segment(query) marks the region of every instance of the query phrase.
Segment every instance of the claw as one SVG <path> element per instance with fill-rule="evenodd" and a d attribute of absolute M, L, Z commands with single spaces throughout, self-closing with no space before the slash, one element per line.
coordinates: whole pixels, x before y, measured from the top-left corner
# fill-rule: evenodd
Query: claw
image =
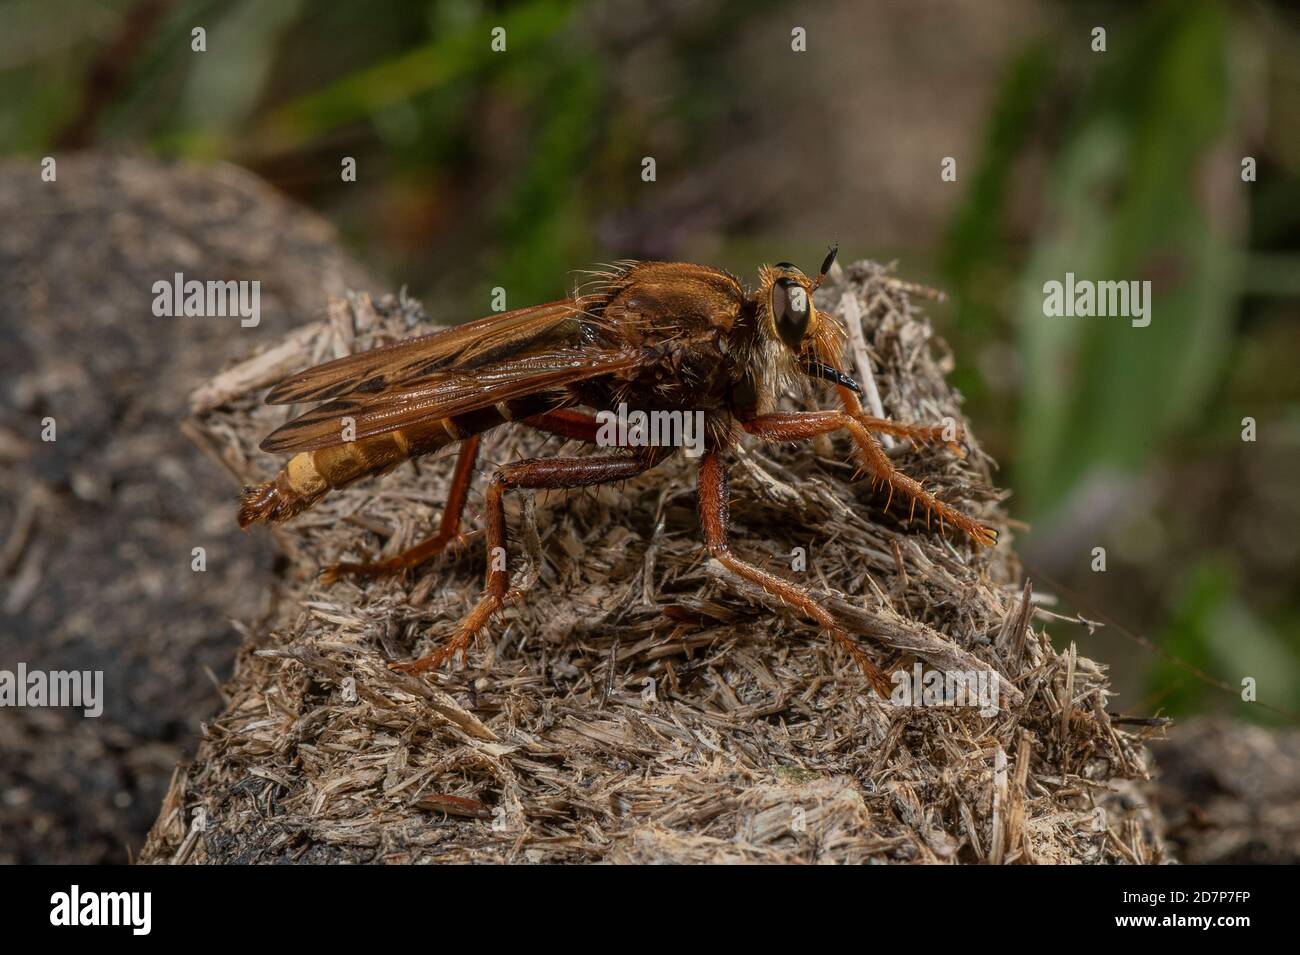
<path fill-rule="evenodd" d="M 889 700 L 893 689 L 893 684 L 888 675 L 878 667 L 874 663 L 856 641 L 843 631 L 836 629 L 831 631 L 832 638 L 847 650 L 872 687 L 883 700 Z"/>
<path fill-rule="evenodd" d="M 428 669 L 435 669 L 438 664 L 430 662 L 433 655 L 411 661 L 399 662 L 392 662 L 388 664 L 388 669 L 397 672 L 405 673 L 409 675 L 416 675 Z"/>
<path fill-rule="evenodd" d="M 507 598 L 488 592 L 464 621 L 458 630 L 437 649 L 423 657 L 412 661 L 395 662 L 388 665 L 389 669 L 414 675 L 439 668 L 459 652 L 463 665 L 468 665 L 468 653 L 476 635 L 484 629 L 494 614 L 501 609 Z"/>
<path fill-rule="evenodd" d="M 453 658 L 458 649 L 462 651 L 462 663 L 467 662 L 468 650 L 470 640 L 465 640 L 463 646 L 460 643 L 460 638 L 457 634 L 436 650 L 424 656 L 414 660 L 388 663 L 388 668 L 393 671 L 400 672 L 415 676 L 431 670 L 437 670 L 449 659 Z"/>
<path fill-rule="evenodd" d="M 392 576 L 405 578 L 409 571 L 443 554 L 456 551 L 467 542 L 467 535 L 460 534 L 449 539 L 436 537 L 385 560 L 355 562 L 342 562 L 326 566 L 320 571 L 319 578 L 324 586 L 331 586 L 345 575 L 371 579 Z"/>
<path fill-rule="evenodd" d="M 385 576 L 395 576 L 404 577 L 408 568 L 399 562 L 386 560 L 384 561 L 354 563 L 350 562 L 341 562 L 322 568 L 318 576 L 322 584 L 327 587 L 332 585 L 345 575 L 372 579 Z"/>

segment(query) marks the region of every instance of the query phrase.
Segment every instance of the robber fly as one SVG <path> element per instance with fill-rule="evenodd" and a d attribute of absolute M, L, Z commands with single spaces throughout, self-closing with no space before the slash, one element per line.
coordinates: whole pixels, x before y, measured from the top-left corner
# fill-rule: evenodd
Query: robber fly
<path fill-rule="evenodd" d="M 388 560 L 338 564 L 323 571 L 328 583 L 343 575 L 371 578 L 402 573 L 431 559 L 456 542 L 482 434 L 508 422 L 595 445 L 599 428 L 595 411 L 625 408 L 705 413 L 704 449 L 698 460 L 698 503 L 706 550 L 726 568 L 807 615 L 851 654 L 875 688 L 887 696 L 891 683 L 811 592 L 734 554 L 728 539 L 728 505 L 724 458 L 743 432 L 769 442 L 797 442 L 844 430 L 852 438 L 864 473 L 947 524 L 959 529 L 978 545 L 994 545 L 997 533 L 938 499 L 893 466 L 872 432 L 926 442 L 947 440 L 943 426 L 903 424 L 866 414 L 858 399 L 862 389 L 841 367 L 844 334 L 834 318 L 813 306 L 813 295 L 835 260 L 833 247 L 812 279 L 788 262 L 761 268 L 755 291 L 722 270 L 686 263 L 628 262 L 597 274 L 595 283 L 565 300 L 504 313 L 328 362 L 289 378 L 269 391 L 267 403 L 325 402 L 276 430 L 260 444 L 264 451 L 295 454 L 272 481 L 243 489 L 239 525 L 283 522 L 313 506 L 327 493 L 453 443 L 460 448 L 438 533 Z M 621 481 L 646 472 L 674 452 L 672 448 L 646 447 L 585 456 L 525 460 L 496 467 L 485 492 L 487 552 L 502 555 L 507 542 L 502 496 L 510 490 L 576 488 Z M 436 652 L 394 668 L 416 673 L 438 667 L 459 652 L 465 660 L 472 640 L 514 595 L 505 561 L 490 561 L 484 594 L 450 638 Z M 777 411 L 777 399 L 807 377 L 832 383 L 842 409 L 789 413 Z"/>

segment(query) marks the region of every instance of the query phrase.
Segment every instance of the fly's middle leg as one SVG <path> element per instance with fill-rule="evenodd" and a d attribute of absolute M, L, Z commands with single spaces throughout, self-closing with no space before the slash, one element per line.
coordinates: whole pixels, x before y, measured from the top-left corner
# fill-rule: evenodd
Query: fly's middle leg
<path fill-rule="evenodd" d="M 728 532 L 728 494 L 726 478 L 719 452 L 711 448 L 701 457 L 698 475 L 699 509 L 705 541 L 709 554 L 732 573 L 761 588 L 816 622 L 836 643 L 847 651 L 877 693 L 888 700 L 892 689 L 890 678 L 874 663 L 863 649 L 841 627 L 810 591 L 742 559 L 731 550 Z"/>

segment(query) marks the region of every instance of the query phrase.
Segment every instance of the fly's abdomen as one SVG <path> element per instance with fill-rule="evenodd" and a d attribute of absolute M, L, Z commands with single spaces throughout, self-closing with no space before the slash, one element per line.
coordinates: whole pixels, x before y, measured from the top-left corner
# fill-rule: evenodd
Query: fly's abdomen
<path fill-rule="evenodd" d="M 530 416 L 545 409 L 547 402 L 525 398 L 451 417 L 423 422 L 398 430 L 335 446 L 300 453 L 291 458 L 273 480 L 242 489 L 238 514 L 239 526 L 246 527 L 257 522 L 282 523 L 310 508 L 328 493 L 365 478 L 384 474 L 406 460 L 428 454 L 475 434 L 480 434 L 505 422 Z"/>
<path fill-rule="evenodd" d="M 416 454 L 411 435 L 404 431 L 396 431 L 337 446 L 299 453 L 293 457 L 272 481 L 243 489 L 238 514 L 239 525 L 245 527 L 255 522 L 281 523 L 308 509 L 330 491 L 343 487 L 360 479 L 385 473 Z M 434 435 L 422 436 L 418 453 L 429 453 L 454 440 L 448 432 L 438 427 L 439 442 L 434 440 Z"/>

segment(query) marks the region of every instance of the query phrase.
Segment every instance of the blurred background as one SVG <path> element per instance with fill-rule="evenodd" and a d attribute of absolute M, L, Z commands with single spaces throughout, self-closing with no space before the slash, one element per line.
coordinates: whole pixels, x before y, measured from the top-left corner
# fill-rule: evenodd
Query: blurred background
<path fill-rule="evenodd" d="M 335 225 L 349 254 L 388 290 L 405 286 L 441 322 L 485 315 L 493 286 L 508 288 L 510 308 L 561 296 L 586 264 L 620 258 L 679 258 L 723 266 L 750 280 L 758 263 L 789 259 L 811 270 L 833 240 L 843 259 L 897 261 L 898 274 L 948 293 L 927 311 L 956 356 L 955 377 L 983 446 L 999 461 L 1028 574 L 1061 612 L 1105 625 L 1053 625 L 1053 636 L 1112 666 L 1117 710 L 1136 715 L 1221 714 L 1278 725 L 1300 706 L 1300 136 L 1300 9 L 1290 2 L 1051 3 L 1046 0 L 776 3 L 733 0 L 496 3 L 477 0 L 397 0 L 378 6 L 348 3 L 10 0 L 0 12 L 0 153 L 37 166 L 40 157 L 92 150 L 243 167 Z M 1126 319 L 1044 317 L 1042 284 L 1071 272 L 1082 278 L 1151 280 L 1154 297 L 1151 326 L 1133 329 Z M 186 714 L 217 704 L 207 681 Z M 1259 704 L 1239 699 L 1245 677 L 1257 679 Z M 343 157 L 356 159 L 356 181 L 342 180 Z M 1106 548 L 1106 572 L 1093 571 L 1095 547 Z M 806 31 L 806 53 L 791 49 L 794 29 Z M 205 29 L 206 52 L 193 51 L 193 28 Z M 944 157 L 955 159 L 955 181 L 940 177 Z M 1254 419 L 1255 441 L 1243 441 L 1243 418 Z M 655 159 L 655 181 L 643 180 L 644 158 Z M 499 26 L 507 49 L 491 48 Z"/>

